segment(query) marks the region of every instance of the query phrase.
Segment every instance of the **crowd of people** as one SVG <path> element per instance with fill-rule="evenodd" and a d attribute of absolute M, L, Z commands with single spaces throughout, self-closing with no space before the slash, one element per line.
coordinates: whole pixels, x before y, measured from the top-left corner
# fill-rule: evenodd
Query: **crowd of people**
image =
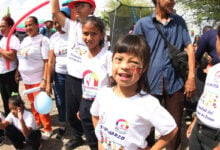
<path fill-rule="evenodd" d="M 196 36 L 194 41 L 192 42 L 184 19 L 174 12 L 175 0 L 152 0 L 156 8 L 151 15 L 141 18 L 133 27 L 132 31 L 118 39 L 112 51 L 108 50 L 108 46 L 106 41 L 105 24 L 101 18 L 93 16 L 96 6 L 95 0 L 75 0 L 68 3 L 68 10 L 73 10 L 76 18 L 72 20 L 70 11 L 60 9 L 59 0 L 51 0 L 51 9 L 53 16 L 52 20 L 45 20 L 45 27 L 39 29 L 38 19 L 34 16 L 30 16 L 25 19 L 25 31 L 27 35 L 21 42 L 13 33 L 8 50 L 6 45 L 9 32 L 14 24 L 13 19 L 9 16 L 2 17 L 0 24 L 0 30 L 3 36 L 0 42 L 0 88 L 4 109 L 4 116 L 0 114 L 0 145 L 4 142 L 6 135 L 16 149 L 23 149 L 26 142 L 34 150 L 42 149 L 41 140 L 49 140 L 53 132 L 50 114 L 41 114 L 34 108 L 34 99 L 40 91 L 26 94 L 30 103 L 31 113 L 26 109 L 23 101 L 18 92 L 18 84 L 21 79 L 26 90 L 38 87 L 50 96 L 54 92 L 58 114 L 59 128 L 56 137 L 57 141 L 63 139 L 67 130 L 67 122 L 70 126 L 71 138 L 65 145 L 66 149 L 73 149 L 84 144 L 83 134 L 86 138 L 86 142 L 91 150 L 159 150 L 165 148 L 169 150 L 182 150 L 181 137 L 182 119 L 186 100 L 193 99 L 196 103 L 194 120 L 187 130 L 190 150 L 220 150 L 220 122 L 219 118 L 220 108 L 218 73 L 220 50 L 220 25 L 215 29 L 206 27 L 202 36 Z M 167 42 L 181 51 L 186 51 L 188 58 L 188 73 L 185 79 L 176 71 L 172 65 Z M 203 82 L 200 93 L 196 91 L 197 80 Z M 160 133 L 159 139 L 155 140 L 155 129 Z M 156 26 L 158 26 L 166 37 L 166 41 Z M 56 31 L 51 30 L 52 24 Z"/>

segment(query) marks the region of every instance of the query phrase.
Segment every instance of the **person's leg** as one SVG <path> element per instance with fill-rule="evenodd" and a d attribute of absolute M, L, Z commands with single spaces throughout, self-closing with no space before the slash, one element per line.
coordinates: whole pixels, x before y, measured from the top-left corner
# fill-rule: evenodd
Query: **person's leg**
<path fill-rule="evenodd" d="M 199 120 L 195 126 L 196 128 L 197 126 L 197 135 L 200 142 L 201 149 L 204 150 L 213 150 L 215 146 L 216 147 L 219 144 L 220 140 L 220 130 L 218 131 L 214 129 L 211 129 L 211 128 L 204 125 L 200 125 Z"/>
<path fill-rule="evenodd" d="M 184 100 L 183 89 L 180 90 L 171 95 L 169 95 L 165 94 L 164 99 L 164 106 L 170 113 L 174 118 L 174 120 L 175 120 L 179 130 L 178 131 L 176 135 L 166 147 L 166 150 L 178 150 L 176 149 L 181 148 L 181 128 L 183 112 L 184 104 Z"/>
<path fill-rule="evenodd" d="M 42 123 L 44 130 L 44 134 L 42 136 L 43 139 L 47 140 L 52 134 L 52 130 L 50 116 L 49 114 L 39 114 L 36 110 L 34 106 L 34 100 L 35 96 L 41 91 L 37 91 L 39 92 L 35 92 L 28 94 L 27 95 L 29 100 L 31 104 L 31 109 L 33 114 L 35 118 L 35 121 L 38 126 L 41 126 Z M 26 85 L 25 83 L 25 88 L 28 89 L 35 88 L 33 87 L 37 87 L 41 84 L 37 83 L 39 84 L 30 85 Z"/>
<path fill-rule="evenodd" d="M 80 118 L 82 125 L 86 138 L 87 143 L 90 147 L 91 150 L 97 150 L 98 148 L 98 141 L 95 134 L 95 130 L 93 126 L 92 119 L 92 117 L 90 113 L 90 108 L 92 104 L 93 101 L 82 99 L 80 105 Z"/>
<path fill-rule="evenodd" d="M 39 117 L 40 121 L 42 124 L 45 132 L 51 132 L 52 131 L 51 122 L 50 115 L 48 114 L 39 114 L 35 109 L 34 107 L 34 111 L 36 111 Z M 34 92 L 33 95 L 34 99 L 37 95 L 38 93 L 39 95 L 39 92 Z"/>
<path fill-rule="evenodd" d="M 80 101 L 82 97 L 82 88 L 81 84 L 82 84 L 80 80 L 73 78 L 69 76 L 66 77 L 65 86 L 65 90 L 66 104 L 67 118 L 70 125 L 73 130 L 73 136 L 75 136 L 77 138 L 81 138 L 83 131 L 82 126 L 80 121 L 77 117 L 77 115 L 76 115 L 79 110 Z"/>
<path fill-rule="evenodd" d="M 24 143 L 22 142 L 26 139 L 25 138 L 21 132 L 13 125 L 8 125 L 10 126 L 6 127 L 5 132 L 6 136 L 8 137 L 16 149 L 17 148 L 22 148 L 24 147 Z"/>
<path fill-rule="evenodd" d="M 77 117 L 77 113 L 79 110 L 80 101 L 82 97 L 82 80 L 74 78 L 68 75 L 67 74 L 65 81 L 65 94 L 66 106 L 67 120 L 69 123 L 72 130 L 73 138 L 64 146 L 69 147 L 73 147 L 79 140 L 80 142 L 82 141 L 82 137 L 83 131 L 82 126 L 80 121 Z"/>
<path fill-rule="evenodd" d="M 11 95 L 12 92 L 18 92 L 18 85 L 15 81 L 14 75 L 15 77 L 15 71 L 10 71 L 12 72 L 9 72 L 5 74 L 1 74 L 0 77 L 1 78 L 0 81 L 0 90 L 2 98 L 5 111 L 5 112 L 6 117 L 10 111 L 8 105 L 8 100 Z"/>
<path fill-rule="evenodd" d="M 36 110 L 34 106 L 34 93 L 29 93 L 31 94 L 27 94 L 28 100 L 30 101 L 31 109 L 32 112 L 34 116 L 36 124 L 39 126 L 41 125 L 40 117 L 38 112 Z M 25 88 L 26 89 L 30 89 L 36 87 L 40 86 L 38 85 L 40 84 L 32 85 L 28 85 L 24 84 Z M 39 92 L 35 92 L 35 94 L 37 93 Z"/>
<path fill-rule="evenodd" d="M 189 150 L 202 150 L 201 143 L 201 142 L 198 137 L 198 132 L 197 123 L 196 123 L 193 129 L 189 139 Z"/>
<path fill-rule="evenodd" d="M 41 142 L 40 143 L 41 139 L 41 132 L 39 130 L 36 130 L 32 131 L 28 138 L 26 140 L 28 144 L 30 144 L 33 150 L 38 150 L 40 146 Z"/>
<path fill-rule="evenodd" d="M 64 74 L 60 74 L 55 72 L 54 77 L 55 85 L 54 90 L 57 92 L 54 92 L 56 96 L 55 95 L 56 99 L 56 104 L 58 111 L 59 126 L 59 128 L 60 126 L 59 131 L 56 137 L 57 139 L 61 139 L 63 136 L 66 130 L 66 113 L 65 96 L 65 79 L 66 75 Z"/>

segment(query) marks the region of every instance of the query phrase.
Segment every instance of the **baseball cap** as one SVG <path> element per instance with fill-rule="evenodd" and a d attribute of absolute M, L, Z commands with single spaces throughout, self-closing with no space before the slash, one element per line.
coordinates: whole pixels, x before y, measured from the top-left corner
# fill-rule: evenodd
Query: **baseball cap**
<path fill-rule="evenodd" d="M 73 0 L 73 1 L 68 3 L 68 7 L 70 8 L 74 8 L 75 3 L 79 2 L 83 2 L 88 3 L 94 8 L 96 8 L 96 5 L 94 0 Z"/>

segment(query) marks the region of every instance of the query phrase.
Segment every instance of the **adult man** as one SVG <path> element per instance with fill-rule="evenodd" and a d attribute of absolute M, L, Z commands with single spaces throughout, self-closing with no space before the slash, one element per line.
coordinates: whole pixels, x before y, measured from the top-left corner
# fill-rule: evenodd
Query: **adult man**
<path fill-rule="evenodd" d="M 94 12 L 96 6 L 94 0 L 75 0 L 69 3 L 68 6 L 70 8 L 74 8 L 75 13 L 76 17 L 76 21 L 73 21 L 67 18 L 60 12 L 59 5 L 59 0 L 52 0 L 52 12 L 55 16 L 66 33 L 69 33 L 68 41 L 67 60 L 67 70 L 68 74 L 66 78 L 65 87 L 65 91 L 67 118 L 73 131 L 73 138 L 65 146 L 68 148 L 74 148 L 84 143 L 81 137 L 83 133 L 81 122 L 77 119 L 76 113 L 78 112 L 79 108 L 80 101 L 82 97 L 82 87 L 81 85 L 82 79 L 80 71 L 81 59 L 82 55 L 85 54 L 88 49 L 84 42 L 82 40 L 82 23 L 88 16 Z"/>
<path fill-rule="evenodd" d="M 184 20 L 179 16 L 173 13 L 173 8 L 175 4 L 175 0 L 152 0 L 155 5 L 155 12 L 150 16 L 141 19 L 137 23 L 134 29 L 134 34 L 142 34 L 146 39 L 148 43 L 151 48 L 151 57 L 149 70 L 148 74 L 148 78 L 151 91 L 151 94 L 155 95 L 160 101 L 164 100 L 164 104 L 167 109 L 173 116 L 179 128 L 177 135 L 166 148 L 169 150 L 175 150 L 180 149 L 180 137 L 181 123 L 183 111 L 184 98 L 184 94 L 189 98 L 192 96 L 195 89 L 195 58 L 193 48 L 187 28 Z M 183 88 L 184 84 L 183 80 L 175 71 L 172 65 L 168 56 L 168 50 L 165 42 L 155 26 L 153 20 L 159 25 L 163 33 L 171 44 L 175 45 L 179 49 L 183 50 L 185 48 L 188 56 L 188 60 L 189 70 L 188 77 L 185 84 L 185 89 Z"/>
<path fill-rule="evenodd" d="M 53 30 L 52 31 L 53 25 L 53 21 L 51 20 L 46 20 L 44 23 L 45 26 L 41 28 L 40 27 L 39 33 L 42 34 L 47 37 L 50 38 L 50 36 L 54 33 L 56 32 Z"/>
<path fill-rule="evenodd" d="M 216 47 L 216 40 L 217 30 L 213 29 L 211 29 L 209 30 L 202 35 L 198 43 L 198 47 L 196 51 L 196 60 L 199 64 L 201 60 L 204 53 L 206 52 L 212 57 L 212 61 L 213 65 L 220 62 L 220 60 L 217 54 Z"/>

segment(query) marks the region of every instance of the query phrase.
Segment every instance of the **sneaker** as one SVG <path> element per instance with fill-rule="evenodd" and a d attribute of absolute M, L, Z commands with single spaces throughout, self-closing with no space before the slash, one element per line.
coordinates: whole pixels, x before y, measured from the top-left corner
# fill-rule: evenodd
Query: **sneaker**
<path fill-rule="evenodd" d="M 85 141 L 81 138 L 74 138 L 70 140 L 65 144 L 65 146 L 66 150 L 70 150 L 71 148 L 71 150 L 79 146 L 81 146 L 85 144 Z"/>
<path fill-rule="evenodd" d="M 56 137 L 56 139 L 60 140 L 61 139 L 62 139 L 66 131 L 66 128 L 64 129 L 59 128 L 58 133 Z"/>
<path fill-rule="evenodd" d="M 41 135 L 42 133 L 41 138 L 42 140 L 46 140 L 50 139 L 51 135 L 52 137 L 53 131 L 48 132 L 44 131 L 42 131 Z"/>
<path fill-rule="evenodd" d="M 0 146 L 3 145 L 6 139 L 5 136 L 1 136 L 0 139 Z"/>
<path fill-rule="evenodd" d="M 44 127 L 41 125 L 37 125 L 37 129 L 42 129 Z"/>

